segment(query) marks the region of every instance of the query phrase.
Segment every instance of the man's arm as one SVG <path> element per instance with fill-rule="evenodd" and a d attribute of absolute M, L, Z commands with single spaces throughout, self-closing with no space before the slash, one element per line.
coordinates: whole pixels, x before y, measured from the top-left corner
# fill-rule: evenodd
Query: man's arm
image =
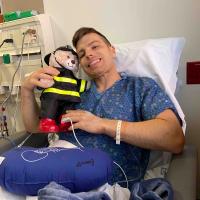
<path fill-rule="evenodd" d="M 35 98 L 34 93 L 28 90 L 23 86 L 21 88 L 21 106 L 22 118 L 24 123 L 25 129 L 29 132 L 38 132 L 39 118 L 39 107 L 37 103 Z"/>
<path fill-rule="evenodd" d="M 34 88 L 38 86 L 39 87 L 46 88 L 48 85 L 48 80 L 51 81 L 53 80 L 53 76 L 58 75 L 59 71 L 52 67 L 44 67 L 34 72 L 26 78 L 22 84 L 21 89 L 21 108 L 22 116 L 24 124 L 26 130 L 30 132 L 38 132 L 39 120 L 39 107 L 36 101 L 34 93 Z M 41 82 L 40 79 L 47 80 L 46 82 L 44 81 Z"/>
<path fill-rule="evenodd" d="M 125 122 L 122 124 L 121 131 L 121 137 L 122 141 L 125 141 L 138 146 L 149 149 L 160 150 L 168 151 L 174 153 L 180 153 L 183 149 L 185 140 L 184 139 L 184 135 L 182 129 L 178 120 L 175 114 L 170 110 L 166 110 L 161 113 L 154 119 L 149 120 L 141 122 Z"/>
<path fill-rule="evenodd" d="M 178 120 L 175 114 L 169 108 L 158 115 L 153 119 L 140 122 L 132 122 L 122 121 L 121 132 L 121 141 L 123 141 L 143 148 L 168 151 L 174 153 L 179 153 L 182 151 L 184 144 L 184 135 L 182 129 Z M 72 110 L 74 111 L 69 111 L 62 117 L 67 117 L 71 118 L 74 123 L 74 128 L 79 128 L 86 131 L 97 134 L 101 134 L 104 133 L 115 139 L 116 134 L 117 120 L 106 119 L 98 117 L 87 111 L 79 110 Z"/>

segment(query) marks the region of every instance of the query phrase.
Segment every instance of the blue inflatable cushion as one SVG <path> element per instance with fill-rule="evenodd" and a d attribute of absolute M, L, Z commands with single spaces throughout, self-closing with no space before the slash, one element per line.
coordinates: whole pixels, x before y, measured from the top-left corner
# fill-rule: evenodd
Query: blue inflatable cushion
<path fill-rule="evenodd" d="M 9 192 L 21 195 L 37 195 L 38 190 L 44 187 L 52 181 L 62 185 L 71 190 L 71 192 L 85 192 L 96 188 L 106 183 L 110 183 L 112 176 L 113 161 L 108 154 L 98 149 L 80 148 L 71 149 L 50 147 L 52 148 L 44 148 L 23 147 L 19 148 L 14 148 L 1 155 L 5 158 L 0 165 L 0 185 Z"/>

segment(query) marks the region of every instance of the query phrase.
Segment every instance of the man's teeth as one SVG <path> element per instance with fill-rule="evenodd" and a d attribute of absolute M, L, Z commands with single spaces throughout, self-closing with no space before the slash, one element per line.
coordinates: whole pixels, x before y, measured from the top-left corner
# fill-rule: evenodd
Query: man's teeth
<path fill-rule="evenodd" d="M 100 59 L 98 59 L 93 61 L 87 66 L 91 66 L 94 65 L 100 61 Z"/>

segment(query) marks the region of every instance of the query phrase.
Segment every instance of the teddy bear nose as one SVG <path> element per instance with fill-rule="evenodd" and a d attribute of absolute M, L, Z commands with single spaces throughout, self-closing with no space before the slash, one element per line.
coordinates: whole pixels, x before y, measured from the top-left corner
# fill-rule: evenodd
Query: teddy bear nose
<path fill-rule="evenodd" d="M 74 64 L 75 64 L 75 60 L 71 60 L 71 63 Z"/>

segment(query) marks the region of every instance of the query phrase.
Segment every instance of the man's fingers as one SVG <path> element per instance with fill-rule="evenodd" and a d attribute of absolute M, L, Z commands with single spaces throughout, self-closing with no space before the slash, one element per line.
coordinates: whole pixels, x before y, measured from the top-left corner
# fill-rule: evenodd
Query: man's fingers
<path fill-rule="evenodd" d="M 78 126 L 81 124 L 78 122 L 74 123 L 73 121 L 73 129 L 80 129 L 82 127 Z M 72 130 L 72 124 L 69 128 L 69 130 Z"/>
<path fill-rule="evenodd" d="M 74 115 L 63 114 L 62 117 L 63 122 L 64 121 L 72 121 L 74 123 L 78 122 L 79 120 L 80 122 L 80 116 Z M 70 120 L 68 120 L 68 119 L 69 119 Z"/>
<path fill-rule="evenodd" d="M 73 123 L 76 123 L 80 121 L 80 117 L 78 116 L 74 116 L 70 117 L 67 118 L 70 118 Z"/>
<path fill-rule="evenodd" d="M 52 80 L 53 78 L 51 75 L 43 73 L 40 73 L 38 76 L 39 79 L 47 79 Z"/>
<path fill-rule="evenodd" d="M 58 75 L 60 73 L 56 68 L 49 66 L 45 67 L 42 68 L 43 73 L 44 73 L 52 75 Z"/>
<path fill-rule="evenodd" d="M 72 113 L 85 112 L 85 111 L 78 109 L 74 110 L 66 110 L 66 113 Z"/>
<path fill-rule="evenodd" d="M 85 116 L 92 113 L 89 112 L 84 110 L 78 110 L 80 109 L 76 110 L 68 110 L 66 111 L 66 115 L 70 117 L 71 116 Z"/>
<path fill-rule="evenodd" d="M 46 86 L 45 83 L 43 83 L 40 81 L 36 79 L 32 79 L 34 80 L 31 80 L 31 83 L 36 86 L 43 88 L 47 87 Z"/>

